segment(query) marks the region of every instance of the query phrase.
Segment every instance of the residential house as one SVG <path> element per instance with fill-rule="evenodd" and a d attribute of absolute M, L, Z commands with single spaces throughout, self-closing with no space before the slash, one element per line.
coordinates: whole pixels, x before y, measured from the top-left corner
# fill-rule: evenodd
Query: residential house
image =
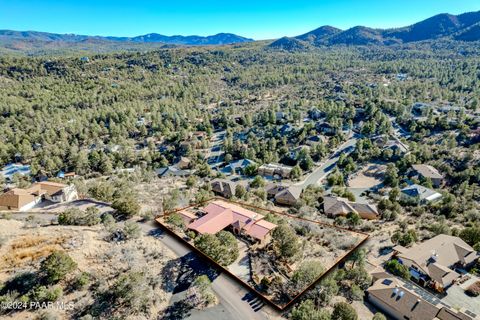
<path fill-rule="evenodd" d="M 11 181 L 13 177 L 15 174 L 23 176 L 28 176 L 31 174 L 30 165 L 17 164 L 11 163 L 2 168 L 1 172 L 0 170 L 0 175 L 4 177 L 7 181 Z"/>
<path fill-rule="evenodd" d="M 324 117 L 325 117 L 325 113 L 321 111 L 317 108 L 313 107 L 315 108 L 311 108 L 308 112 L 308 115 L 310 119 L 314 120 L 318 120 Z"/>
<path fill-rule="evenodd" d="M 290 174 L 293 168 L 294 167 L 287 166 L 280 164 L 271 163 L 269 164 L 264 164 L 258 168 L 258 174 L 262 176 L 275 177 L 277 176 L 286 179 L 290 177 Z"/>
<path fill-rule="evenodd" d="M 182 170 L 175 166 L 167 166 L 169 167 L 164 167 L 156 169 L 155 168 L 155 172 L 158 176 L 159 177 L 163 178 L 164 177 L 185 177 L 190 176 L 192 172 L 189 170 Z"/>
<path fill-rule="evenodd" d="M 215 194 L 219 195 L 225 198 L 230 198 L 235 195 L 236 185 L 238 185 L 234 182 L 229 180 L 223 179 L 216 179 L 211 182 L 211 186 L 212 190 Z"/>
<path fill-rule="evenodd" d="M 275 202 L 278 204 L 284 205 L 291 206 L 296 204 L 300 198 L 302 192 L 302 188 L 299 186 L 290 186 L 275 195 Z"/>
<path fill-rule="evenodd" d="M 307 145 L 311 147 L 312 147 L 319 144 L 326 144 L 328 141 L 326 137 L 319 135 L 314 135 L 316 136 L 312 136 L 308 137 L 305 143 Z"/>
<path fill-rule="evenodd" d="M 440 234 L 420 244 L 407 249 L 399 245 L 394 247 L 394 255 L 399 262 L 408 267 L 411 275 L 420 285 L 428 286 L 442 292 L 454 283 L 461 275 L 457 272 L 457 268 L 464 269 L 468 268 L 474 264 L 479 259 L 480 255 L 470 246 L 458 237 L 442 234 Z"/>
<path fill-rule="evenodd" d="M 432 166 L 423 164 L 419 164 L 415 165 L 412 165 L 412 168 L 416 175 L 418 175 L 420 178 L 427 179 L 431 180 L 433 185 L 437 187 L 441 186 L 443 184 L 444 178 L 442 174 L 440 174 L 438 170 Z"/>
<path fill-rule="evenodd" d="M 241 159 L 239 160 L 233 161 L 228 164 L 223 170 L 227 173 L 232 174 L 243 174 L 244 171 L 247 166 L 252 165 L 256 165 L 254 164 L 256 163 L 251 160 L 247 159 Z"/>
<path fill-rule="evenodd" d="M 422 117 L 426 116 L 429 110 L 433 108 L 432 107 L 430 104 L 418 102 L 412 105 L 411 112 L 414 116 L 418 117 Z"/>
<path fill-rule="evenodd" d="M 298 157 L 302 151 L 302 150 L 307 149 L 305 150 L 310 150 L 310 146 L 301 145 L 289 151 L 288 156 L 290 159 L 295 161 L 299 158 Z"/>
<path fill-rule="evenodd" d="M 238 205 L 220 200 L 216 200 L 207 205 L 203 210 L 206 214 L 188 225 L 188 229 L 193 230 L 200 234 L 215 234 L 228 227 L 232 229 L 235 234 L 240 234 L 246 236 L 255 241 L 266 243 L 270 240 L 271 231 L 276 228 L 276 225 L 265 220 L 263 215 L 246 209 Z"/>
<path fill-rule="evenodd" d="M 286 113 L 282 112 L 276 112 L 275 115 L 276 120 L 277 124 L 279 122 L 283 122 L 287 117 Z"/>
<path fill-rule="evenodd" d="M 269 184 L 266 188 L 267 193 L 267 197 L 274 200 L 277 204 L 290 206 L 296 204 L 300 198 L 303 189 L 299 186 L 290 186 L 282 184 Z"/>
<path fill-rule="evenodd" d="M 325 134 L 330 135 L 334 135 L 338 133 L 338 128 L 335 127 L 330 124 L 331 123 L 325 122 L 318 122 L 316 125 L 316 130 Z"/>
<path fill-rule="evenodd" d="M 397 320 L 431 320 L 435 319 L 442 320 L 472 320 L 472 318 L 463 313 L 455 311 L 440 304 L 435 306 L 431 302 L 426 300 L 414 290 L 408 289 L 400 280 L 387 275 L 387 277 L 376 280 L 373 285 L 366 290 L 366 297 L 369 302 L 390 318 Z"/>
<path fill-rule="evenodd" d="M 295 132 L 295 127 L 289 123 L 287 124 L 285 124 L 278 129 L 279 134 L 282 136 L 288 136 L 292 133 Z"/>
<path fill-rule="evenodd" d="M 428 188 L 417 184 L 413 184 L 401 189 L 401 198 L 408 201 L 414 201 L 419 203 L 424 204 L 436 201 L 440 199 L 442 195 L 434 190 Z"/>
<path fill-rule="evenodd" d="M 378 210 L 375 205 L 368 204 L 349 201 L 349 200 L 344 198 L 333 196 L 324 196 L 323 206 L 324 212 L 329 217 L 345 216 L 350 213 L 354 213 L 358 214 L 361 218 L 365 219 L 372 220 L 378 219 L 380 215 Z"/>
<path fill-rule="evenodd" d="M 76 200 L 78 196 L 76 189 L 74 185 L 69 185 L 53 182 L 45 181 L 41 182 L 35 183 L 26 189 L 16 188 L 9 190 L 0 196 L 0 209 L 6 210 L 27 211 L 33 208 L 37 204 L 45 200 L 48 200 L 52 202 L 59 203 Z"/>

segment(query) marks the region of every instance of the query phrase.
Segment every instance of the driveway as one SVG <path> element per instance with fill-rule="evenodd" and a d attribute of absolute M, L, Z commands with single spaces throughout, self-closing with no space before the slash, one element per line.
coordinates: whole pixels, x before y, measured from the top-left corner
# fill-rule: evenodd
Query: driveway
<path fill-rule="evenodd" d="M 218 306 L 201 311 L 195 311 L 189 315 L 189 319 L 229 319 L 240 320 L 247 319 L 258 320 L 279 318 L 278 312 L 262 302 L 252 293 L 247 290 L 228 276 L 220 272 L 215 277 L 212 282 L 212 288 L 221 302 Z M 140 223 L 143 230 L 148 234 L 155 237 L 174 252 L 179 258 L 188 257 L 189 263 L 189 267 L 202 270 L 210 269 L 209 264 L 196 255 L 186 246 L 161 229 L 155 222 Z M 179 292 L 175 292 L 176 299 L 178 299 Z M 180 303 L 172 299 L 171 303 Z"/>

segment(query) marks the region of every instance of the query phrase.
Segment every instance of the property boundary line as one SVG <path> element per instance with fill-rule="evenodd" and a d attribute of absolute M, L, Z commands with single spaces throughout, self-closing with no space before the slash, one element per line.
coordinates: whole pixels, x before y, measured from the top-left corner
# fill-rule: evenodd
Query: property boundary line
<path fill-rule="evenodd" d="M 224 272 L 247 289 L 253 291 L 263 300 L 273 306 L 280 311 L 285 311 L 300 299 L 307 291 L 311 289 L 331 271 L 336 268 L 336 267 L 369 239 L 369 234 L 363 232 L 351 230 L 346 228 L 336 226 L 326 223 L 309 219 L 297 217 L 289 214 L 255 206 L 244 203 L 233 201 L 219 197 L 213 197 L 201 202 L 195 203 L 188 206 L 172 210 L 156 217 L 154 220 L 168 232 L 183 243 L 194 252 L 200 255 L 200 257 L 213 264 L 214 268 L 223 272 Z M 190 243 L 184 239 L 171 228 L 164 223 L 160 222 L 160 218 L 164 218 L 179 211 L 194 207 L 198 207 L 213 200 L 220 200 L 239 205 L 243 207 L 247 207 L 265 211 L 276 215 L 285 216 L 297 220 L 304 221 L 350 233 L 361 235 L 365 237 L 351 249 L 343 255 L 337 258 L 332 266 L 326 270 L 309 285 L 295 296 L 287 303 L 284 305 L 278 305 L 268 298 L 262 293 L 224 267 Z"/>

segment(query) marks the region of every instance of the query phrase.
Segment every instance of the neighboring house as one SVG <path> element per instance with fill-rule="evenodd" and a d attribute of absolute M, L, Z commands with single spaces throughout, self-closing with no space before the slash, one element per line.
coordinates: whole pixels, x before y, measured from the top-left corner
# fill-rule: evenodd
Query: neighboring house
<path fill-rule="evenodd" d="M 286 179 L 290 177 L 290 174 L 293 168 L 294 167 L 287 166 L 280 164 L 276 164 L 272 163 L 270 164 L 265 164 L 259 167 L 258 170 L 258 174 L 262 176 L 268 176 L 273 177 L 278 176 Z"/>
<path fill-rule="evenodd" d="M 216 179 L 211 182 L 211 186 L 212 190 L 215 194 L 219 195 L 225 198 L 230 198 L 235 195 L 236 183 L 232 181 L 224 179 Z"/>
<path fill-rule="evenodd" d="M 179 169 L 189 169 L 191 166 L 191 160 L 189 158 L 185 157 L 181 157 L 179 161 L 176 165 Z"/>
<path fill-rule="evenodd" d="M 404 199 L 417 202 L 421 204 L 424 204 L 439 200 L 443 196 L 434 190 L 428 188 L 417 184 L 413 184 L 401 189 L 401 195 Z"/>
<path fill-rule="evenodd" d="M 7 181 L 11 181 L 14 175 L 17 174 L 23 176 L 28 176 L 31 174 L 30 165 L 16 164 L 11 163 L 2 168 L 1 172 L 0 170 L 0 175 L 4 177 Z"/>
<path fill-rule="evenodd" d="M 310 150 L 310 148 L 311 147 L 302 145 L 295 148 L 290 151 L 289 150 L 288 157 L 292 160 L 297 160 L 298 157 L 301 151 L 305 149 Z"/>
<path fill-rule="evenodd" d="M 310 119 L 314 120 L 318 120 L 324 117 L 325 117 L 325 113 L 321 111 L 317 108 L 314 107 L 308 111 L 308 115 Z"/>
<path fill-rule="evenodd" d="M 380 215 L 376 206 L 362 203 L 352 202 L 347 199 L 339 197 L 333 196 L 325 196 L 323 204 L 324 212 L 327 216 L 332 217 L 341 216 L 345 216 L 352 212 L 358 214 L 362 219 L 366 219 L 371 220 L 378 219 Z"/>
<path fill-rule="evenodd" d="M 320 122 L 322 123 L 317 123 L 316 126 L 317 131 L 330 135 L 334 135 L 338 133 L 338 129 L 331 125 L 330 123 L 326 122 Z"/>
<path fill-rule="evenodd" d="M 421 178 L 428 179 L 430 179 L 435 187 L 439 187 L 443 184 L 444 178 L 442 174 L 440 174 L 438 170 L 432 166 L 428 165 L 420 164 L 416 164 L 418 165 L 412 165 L 412 168 L 416 175 L 417 175 Z"/>
<path fill-rule="evenodd" d="M 292 125 L 288 123 L 289 124 L 284 124 L 283 127 L 282 125 L 278 131 L 279 132 L 281 136 L 287 136 L 291 134 L 291 133 L 295 131 L 295 129 Z"/>
<path fill-rule="evenodd" d="M 479 259 L 480 255 L 470 246 L 458 237 L 441 234 L 420 244 L 407 249 L 399 245 L 394 247 L 394 255 L 400 263 L 408 267 L 411 275 L 420 285 L 431 287 L 438 291 L 442 292 L 450 286 L 457 279 L 462 276 L 454 270 L 458 269 L 465 269 L 470 267 Z"/>
<path fill-rule="evenodd" d="M 292 206 L 290 205 L 295 205 L 300 198 L 303 189 L 299 186 L 289 186 L 281 184 L 271 184 L 266 186 L 267 197 L 274 200 L 277 204 Z"/>
<path fill-rule="evenodd" d="M 241 159 L 239 160 L 233 161 L 228 164 L 224 169 L 224 171 L 230 174 L 242 174 L 245 168 L 250 165 L 256 165 L 254 164 L 256 163 L 251 160 L 247 159 Z"/>
<path fill-rule="evenodd" d="M 319 144 L 326 144 L 327 142 L 327 141 L 326 137 L 319 135 L 314 135 L 316 136 L 311 136 L 306 140 L 305 144 L 311 147 L 312 147 Z"/>
<path fill-rule="evenodd" d="M 287 118 L 287 115 L 283 112 L 277 112 L 276 111 L 275 116 L 277 122 L 281 122 Z"/>
<path fill-rule="evenodd" d="M 392 150 L 394 154 L 399 155 L 406 155 L 409 151 L 409 146 L 405 144 L 395 137 L 394 139 L 388 140 L 383 146 L 383 150 Z"/>
<path fill-rule="evenodd" d="M 48 200 L 53 202 L 60 203 L 78 199 L 78 195 L 74 185 L 68 185 L 46 181 L 44 182 L 35 183 L 27 189 L 16 188 L 9 190 L 0 196 L 0 209 L 7 210 L 26 211 L 32 209 L 37 204 L 44 200 Z"/>
<path fill-rule="evenodd" d="M 157 169 L 155 169 L 156 174 L 160 177 L 185 177 L 190 175 L 192 171 L 188 170 L 184 170 L 180 169 L 175 166 L 167 166 L 169 167 L 164 167 Z"/>
<path fill-rule="evenodd" d="M 75 172 L 69 172 L 65 173 L 64 171 L 61 171 L 57 173 L 56 177 L 62 179 L 73 178 L 77 177 L 76 176 Z"/>
<path fill-rule="evenodd" d="M 431 105 L 424 103 L 416 102 L 418 103 L 413 104 L 412 107 L 412 114 L 416 115 L 417 116 L 424 116 L 431 107 Z"/>
<path fill-rule="evenodd" d="M 275 195 L 275 202 L 278 204 L 291 206 L 296 204 L 300 198 L 302 192 L 302 188 L 299 186 L 289 186 L 289 187 L 281 191 Z"/>
<path fill-rule="evenodd" d="M 246 209 L 238 205 L 220 200 L 212 202 L 202 209 L 206 214 L 188 225 L 188 229 L 193 230 L 200 234 L 215 234 L 228 227 L 232 228 L 235 234 L 241 234 L 247 236 L 252 239 L 264 243 L 269 242 L 271 231 L 276 228 L 276 225 L 265 220 L 263 215 L 257 213 Z"/>
<path fill-rule="evenodd" d="M 390 276 L 375 281 L 372 286 L 366 290 L 366 294 L 367 300 L 371 303 L 383 313 L 389 317 L 396 320 L 431 320 L 435 319 L 442 320 L 472 320 L 472 318 L 460 312 L 457 312 L 440 304 L 435 306 L 414 291 L 406 288 L 402 282 Z"/>

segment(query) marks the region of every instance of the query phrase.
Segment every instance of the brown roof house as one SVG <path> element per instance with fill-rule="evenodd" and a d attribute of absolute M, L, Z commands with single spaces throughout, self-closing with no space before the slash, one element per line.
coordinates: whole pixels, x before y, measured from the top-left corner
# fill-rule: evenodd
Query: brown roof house
<path fill-rule="evenodd" d="M 442 174 L 440 174 L 438 170 L 432 166 L 428 165 L 420 164 L 416 164 L 418 165 L 412 165 L 412 168 L 415 173 L 416 174 L 421 178 L 426 179 L 430 179 L 435 187 L 439 187 L 443 184 L 444 178 Z"/>
<path fill-rule="evenodd" d="M 431 287 L 441 292 L 451 286 L 456 279 L 461 275 L 454 270 L 457 268 L 468 268 L 474 264 L 480 257 L 478 253 L 470 246 L 458 237 L 441 234 L 426 241 L 421 244 L 407 249 L 401 246 L 394 247 L 394 253 L 399 262 L 408 267 L 412 278 L 422 285 Z"/>
<path fill-rule="evenodd" d="M 220 200 L 216 200 L 207 205 L 203 210 L 206 214 L 188 225 L 188 229 L 193 230 L 201 234 L 214 234 L 228 227 L 232 228 L 235 234 L 242 234 L 256 241 L 263 243 L 270 241 L 270 234 L 273 229 L 276 228 L 276 225 L 265 220 L 263 215 L 257 213 L 246 209 L 238 205 Z"/>
<path fill-rule="evenodd" d="M 339 197 L 333 196 L 325 196 L 323 204 L 324 212 L 327 216 L 333 217 L 340 216 L 345 216 L 352 212 L 358 214 L 361 218 L 370 220 L 379 219 L 379 214 L 378 210 L 375 205 L 366 204 L 362 203 L 352 202 L 347 199 Z"/>
<path fill-rule="evenodd" d="M 75 200 L 78 199 L 78 194 L 74 185 L 67 185 L 59 183 L 47 181 L 36 183 L 26 189 L 14 188 L 0 195 L 0 209 L 6 210 L 27 211 L 33 208 L 37 204 L 44 200 L 48 200 L 57 203 Z"/>
<path fill-rule="evenodd" d="M 216 194 L 221 196 L 225 198 L 230 198 L 235 195 L 236 185 L 238 185 L 234 182 L 229 180 L 223 179 L 216 179 L 211 182 L 212 191 Z"/>
<path fill-rule="evenodd" d="M 390 318 L 398 320 L 431 320 L 435 319 L 444 320 L 471 320 L 472 318 L 460 312 L 454 311 L 441 305 L 435 306 L 416 293 L 415 291 L 407 289 L 400 280 L 390 277 L 386 277 L 375 281 L 371 287 L 366 290 L 368 301 Z"/>
<path fill-rule="evenodd" d="M 287 166 L 280 164 L 270 163 L 272 164 L 264 164 L 258 168 L 258 174 L 262 176 L 269 176 L 273 177 L 278 176 L 285 179 L 290 177 L 290 174 L 293 168 L 294 167 Z"/>
<path fill-rule="evenodd" d="M 280 184 L 271 184 L 266 186 L 267 195 L 269 198 L 273 198 L 277 204 L 286 205 L 290 206 L 296 204 L 300 198 L 303 189 L 299 186 L 291 186 Z"/>

